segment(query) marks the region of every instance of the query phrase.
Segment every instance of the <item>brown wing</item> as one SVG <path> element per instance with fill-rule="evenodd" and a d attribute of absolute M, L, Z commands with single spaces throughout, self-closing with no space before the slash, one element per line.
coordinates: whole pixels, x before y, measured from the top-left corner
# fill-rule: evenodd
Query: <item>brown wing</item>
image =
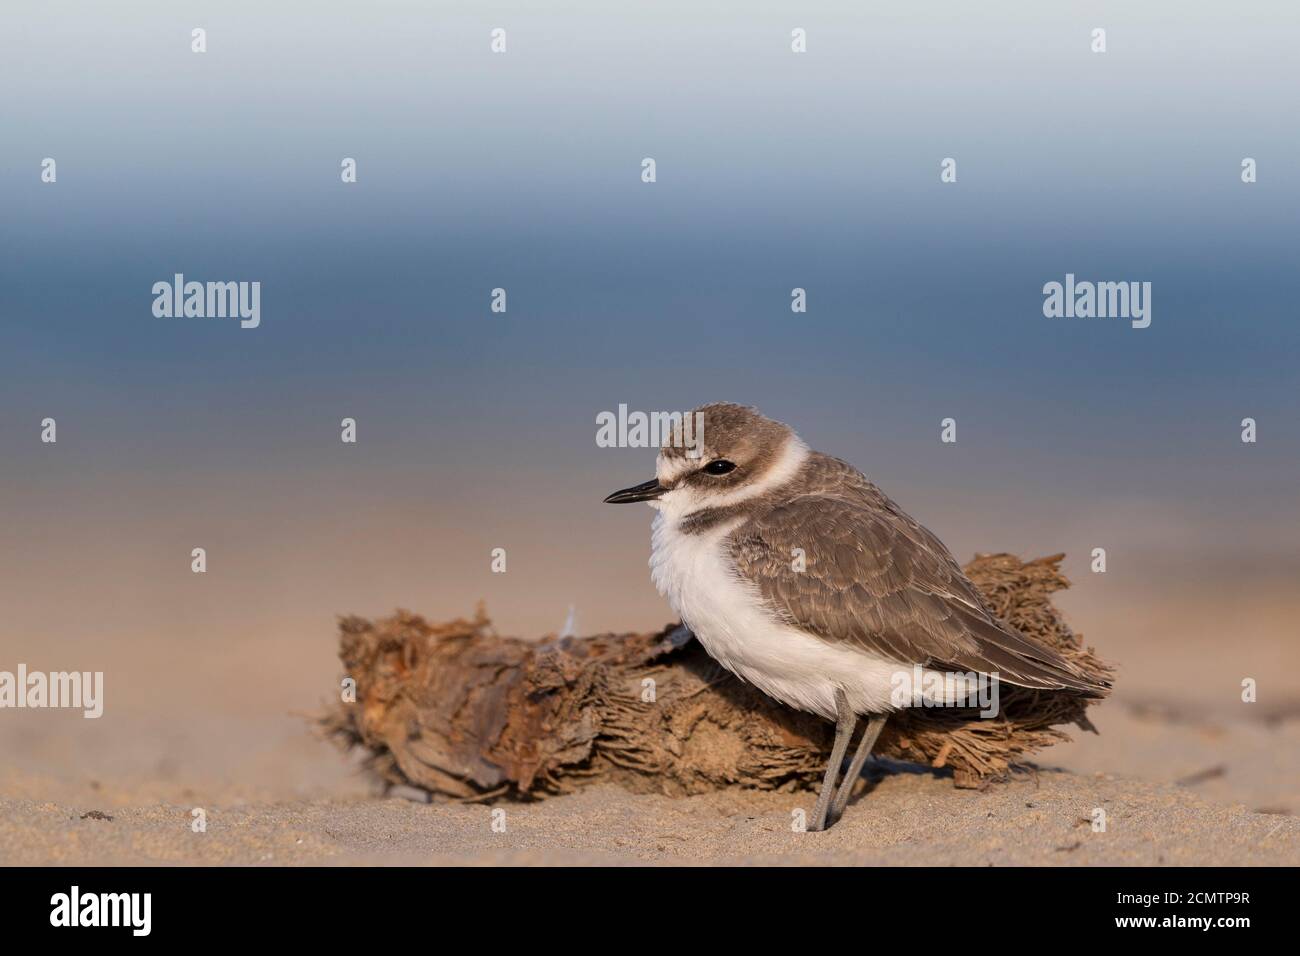
<path fill-rule="evenodd" d="M 943 665 L 955 671 L 998 672 L 1001 680 L 1025 687 L 1096 692 L 1100 690 L 1056 653 L 998 622 L 943 544 L 859 475 L 859 484 L 846 492 L 803 495 L 750 520 L 732 537 L 732 555 L 739 573 L 756 585 L 764 599 L 790 623 L 832 642 L 852 642 L 898 662 Z M 792 550 L 803 549 L 807 568 L 800 572 L 792 569 Z"/>

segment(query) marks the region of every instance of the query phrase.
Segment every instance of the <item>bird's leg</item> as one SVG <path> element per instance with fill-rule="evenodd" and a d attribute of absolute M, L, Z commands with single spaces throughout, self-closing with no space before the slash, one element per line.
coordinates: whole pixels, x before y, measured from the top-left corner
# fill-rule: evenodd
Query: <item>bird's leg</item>
<path fill-rule="evenodd" d="M 830 820 L 832 824 L 843 813 L 855 784 L 868 757 L 887 721 L 887 714 L 869 716 L 862 736 L 849 769 L 842 782 L 836 795 L 830 811 Z"/>
<path fill-rule="evenodd" d="M 835 690 L 835 699 L 837 714 L 836 732 L 832 752 L 815 809 L 810 831 L 820 831 L 824 829 L 831 799 L 838 773 L 857 722 L 857 716 L 850 707 L 845 692 L 840 687 Z"/>

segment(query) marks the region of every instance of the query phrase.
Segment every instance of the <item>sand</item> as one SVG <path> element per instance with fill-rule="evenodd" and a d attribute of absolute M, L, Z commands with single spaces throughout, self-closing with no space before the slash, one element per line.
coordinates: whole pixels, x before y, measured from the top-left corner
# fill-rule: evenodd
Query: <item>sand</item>
<path fill-rule="evenodd" d="M 1092 711 L 1100 735 L 1083 734 L 1038 755 L 1039 772 L 981 792 L 955 790 L 945 778 L 893 767 L 850 805 L 844 819 L 827 834 L 791 833 L 792 810 L 812 807 L 814 795 L 731 792 L 686 799 L 634 796 L 609 787 L 531 804 L 504 803 L 506 832 L 493 832 L 491 807 L 428 804 L 376 795 L 370 783 L 328 743 L 314 738 L 302 714 L 319 710 L 338 681 L 337 640 L 329 612 L 298 620 L 259 619 L 220 642 L 183 630 L 105 631 L 79 645 L 37 629 L 14 629 L 5 639 L 5 665 L 104 667 L 109 673 L 106 712 L 98 721 L 50 711 L 0 712 L 0 864 L 143 863 L 156 864 L 545 863 L 932 863 L 1077 865 L 1300 864 L 1300 643 L 1292 637 L 1300 598 L 1293 586 L 1223 589 L 1086 575 L 1060 600 L 1072 622 L 1119 670 L 1114 697 Z M 1242 703 L 1240 683 L 1247 676 L 1259 680 L 1259 703 Z M 1107 811 L 1105 833 L 1079 822 L 1099 807 Z M 189 830 L 194 807 L 207 811 L 207 833 Z M 429 607 L 446 618 L 470 608 Z M 627 622 L 653 629 L 660 619 Z M 81 818 L 94 809 L 113 819 Z"/>
<path fill-rule="evenodd" d="M 901 765 L 874 766 L 840 824 L 825 833 L 795 832 L 795 810 L 810 811 L 814 795 L 731 791 L 690 798 L 633 795 L 608 785 L 533 803 L 427 804 L 403 795 L 375 796 L 368 782 L 324 743 L 310 738 L 304 722 L 291 717 L 251 750 L 189 747 L 148 773 L 134 765 L 143 753 L 122 753 L 119 771 L 91 776 L 41 774 L 9 767 L 0 777 L 0 862 L 7 864 L 238 864 L 242 865 L 451 864 L 540 864 L 1191 865 L 1294 865 L 1300 862 L 1300 720 L 1271 718 L 1257 722 L 1195 721 L 1118 702 L 1098 712 L 1101 734 L 1053 749 L 1037 770 L 982 792 L 956 789 L 940 774 Z M 195 806 L 206 811 L 206 833 L 190 829 Z M 252 725 L 219 728 L 251 740 Z M 1092 827 L 1098 809 L 1105 810 L 1105 831 Z M 204 775 L 225 765 L 228 777 Z"/>
<path fill-rule="evenodd" d="M 211 808 L 206 833 L 190 832 L 188 807 L 164 804 L 111 810 L 111 819 L 83 818 L 78 806 L 0 799 L 0 850 L 6 861 L 105 864 L 596 864 L 1119 865 L 1186 864 L 1275 865 L 1296 864 L 1300 819 L 1208 801 L 1187 790 L 1108 775 L 1086 776 L 1050 771 L 1018 779 L 989 793 L 954 790 L 947 781 L 922 774 L 889 774 L 835 827 L 824 833 L 794 832 L 791 809 L 811 810 L 811 798 L 737 791 L 683 799 L 631 795 L 605 784 L 567 797 L 504 807 L 501 816 L 485 806 L 419 804 L 400 798 L 304 801 Z M 1097 807 L 1106 811 L 1106 830 L 1098 833 L 1091 824 Z"/>

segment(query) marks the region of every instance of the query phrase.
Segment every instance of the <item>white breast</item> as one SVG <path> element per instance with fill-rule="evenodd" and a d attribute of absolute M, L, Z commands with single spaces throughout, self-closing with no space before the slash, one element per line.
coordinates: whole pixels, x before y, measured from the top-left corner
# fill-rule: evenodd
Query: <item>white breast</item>
<path fill-rule="evenodd" d="M 652 527 L 651 579 L 712 657 L 737 676 L 789 706 L 835 719 L 835 687 L 842 687 L 856 714 L 884 713 L 895 709 L 890 700 L 893 679 L 906 665 L 889 661 L 863 650 L 832 644 L 781 622 L 764 605 L 756 589 L 734 572 L 726 541 L 745 519 L 740 519 L 699 534 L 684 534 L 676 528 L 675 516 L 660 511 Z"/>

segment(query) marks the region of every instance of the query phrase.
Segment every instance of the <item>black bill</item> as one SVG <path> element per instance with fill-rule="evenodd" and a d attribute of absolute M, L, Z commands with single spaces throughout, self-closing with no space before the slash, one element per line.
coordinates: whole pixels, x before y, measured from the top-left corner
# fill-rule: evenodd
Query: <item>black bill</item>
<path fill-rule="evenodd" d="M 668 490 L 660 485 L 657 479 L 652 479 L 640 484 L 614 492 L 604 499 L 604 503 L 630 503 L 654 500 L 658 498 Z"/>

